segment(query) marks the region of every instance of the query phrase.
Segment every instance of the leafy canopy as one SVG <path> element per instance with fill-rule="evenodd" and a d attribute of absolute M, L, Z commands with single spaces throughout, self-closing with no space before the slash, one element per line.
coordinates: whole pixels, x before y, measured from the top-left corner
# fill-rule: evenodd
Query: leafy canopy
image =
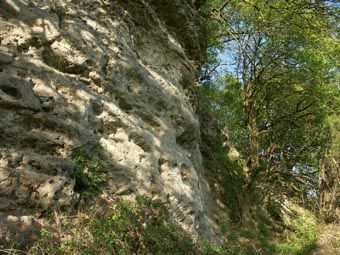
<path fill-rule="evenodd" d="M 244 194 L 253 194 L 254 189 L 265 191 L 261 201 L 266 197 L 273 196 L 279 197 L 283 195 L 313 197 L 318 183 L 318 173 L 319 161 L 324 155 L 330 141 L 330 132 L 331 126 L 328 119 L 339 105 L 338 90 L 338 62 L 339 50 L 337 21 L 339 9 L 337 5 L 327 1 L 306 1 L 302 0 L 292 1 L 280 0 L 274 1 L 252 0 L 213 0 L 206 3 L 205 10 L 210 20 L 209 25 L 210 37 L 207 61 L 201 72 L 203 91 L 209 100 L 209 108 L 215 115 L 225 138 L 225 145 L 232 157 L 232 151 L 240 171 L 236 171 L 244 184 Z"/>

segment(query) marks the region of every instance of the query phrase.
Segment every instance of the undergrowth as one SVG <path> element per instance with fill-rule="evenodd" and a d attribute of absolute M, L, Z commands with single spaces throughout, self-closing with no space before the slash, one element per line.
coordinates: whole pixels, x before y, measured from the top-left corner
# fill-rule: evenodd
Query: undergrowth
<path fill-rule="evenodd" d="M 79 154 L 74 160 L 77 166 L 74 176 L 76 181 L 75 191 L 81 194 L 83 203 L 76 215 L 70 216 L 63 214 L 54 214 L 49 227 L 41 228 L 40 239 L 30 250 L 30 254 L 68 254 L 72 255 L 85 254 L 115 254 L 119 255 L 142 254 L 155 254 L 188 255 L 192 254 L 205 255 L 250 255 L 254 254 L 273 255 L 307 255 L 314 249 L 318 234 L 318 229 L 316 219 L 312 213 L 301 209 L 291 215 L 281 216 L 278 207 L 274 204 L 256 212 L 253 227 L 241 227 L 231 219 L 221 219 L 220 227 L 227 241 L 227 245 L 220 245 L 206 241 L 196 242 L 179 226 L 170 221 L 166 207 L 159 201 L 149 199 L 143 196 L 139 196 L 133 201 L 117 199 L 113 202 L 99 201 L 100 186 L 103 181 L 102 174 L 105 168 L 102 162 L 95 157 L 89 158 Z M 229 203 L 230 208 L 236 205 L 236 201 L 224 196 Z M 95 203 L 86 203 L 92 199 L 99 200 Z M 221 160 L 222 152 L 217 156 Z M 231 191 L 236 191 L 238 187 L 234 187 Z"/>
<path fill-rule="evenodd" d="M 252 255 L 256 254 L 263 255 L 309 255 L 316 247 L 316 242 L 319 235 L 319 230 L 315 216 L 311 213 L 307 211 L 303 211 L 294 216 L 290 221 L 285 224 L 278 223 L 276 224 L 264 224 L 260 222 L 252 227 L 241 227 L 235 224 L 230 224 L 226 226 L 225 233 L 228 241 L 226 245 L 222 246 L 209 243 L 205 243 L 202 247 L 200 254 L 213 255 Z"/>
<path fill-rule="evenodd" d="M 100 185 L 103 181 L 102 172 L 103 174 L 104 164 L 97 158 L 88 158 L 83 155 L 79 155 L 75 157 L 74 161 L 77 167 L 75 172 L 72 174 L 75 179 L 75 192 L 79 193 L 83 198 L 94 194 L 98 194 L 100 191 Z"/>
<path fill-rule="evenodd" d="M 90 206 L 85 210 L 79 211 L 76 216 L 54 215 L 53 224 L 41 230 L 41 238 L 31 250 L 29 254 L 90 254 L 115 254 L 119 255 L 142 254 L 201 255 L 250 255 L 254 254 L 273 255 L 308 255 L 315 247 L 315 243 L 318 236 L 318 230 L 315 217 L 307 211 L 299 212 L 284 224 L 266 224 L 262 222 L 250 228 L 242 227 L 232 223 L 221 224 L 224 234 L 228 241 L 226 245 L 220 245 L 209 242 L 194 243 L 191 237 L 177 225 L 170 221 L 165 206 L 159 201 L 151 200 L 143 196 L 138 196 L 135 201 L 117 200 L 112 206 L 107 205 L 105 209 L 94 208 Z"/>
<path fill-rule="evenodd" d="M 313 213 L 306 211 L 298 214 L 288 225 L 283 234 L 284 240 L 278 240 L 273 242 L 272 245 L 275 254 L 286 255 L 306 255 L 311 253 L 316 247 L 316 242 L 318 238 L 319 234 L 319 229 L 315 215 Z"/>
<path fill-rule="evenodd" d="M 113 207 L 109 207 L 104 210 L 93 212 L 91 208 L 79 213 L 73 218 L 63 216 L 48 228 L 42 229 L 40 241 L 30 250 L 31 254 L 117 254 L 121 255 L 140 254 L 197 254 L 197 249 L 189 235 L 173 223 L 169 221 L 166 209 L 161 202 L 151 200 L 142 196 L 138 196 L 135 202 L 123 200 L 118 200 Z"/>

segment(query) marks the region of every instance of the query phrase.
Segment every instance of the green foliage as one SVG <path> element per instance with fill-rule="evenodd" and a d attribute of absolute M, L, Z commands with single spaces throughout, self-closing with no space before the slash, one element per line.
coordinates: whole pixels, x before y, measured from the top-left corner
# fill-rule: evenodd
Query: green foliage
<path fill-rule="evenodd" d="M 334 13 L 339 9 L 321 0 L 311 4 L 304 1 L 287 1 L 281 0 L 268 2 L 260 0 L 248 1 L 233 1 L 213 0 L 207 2 L 203 9 L 208 17 L 211 40 L 211 46 L 208 50 L 209 56 L 202 70 L 203 80 L 202 92 L 205 99 L 205 105 L 211 112 L 223 134 L 225 149 L 229 159 L 223 160 L 226 164 L 226 175 L 241 184 L 239 200 L 240 213 L 246 222 L 252 206 L 256 206 L 270 196 L 275 196 L 279 201 L 283 196 L 296 197 L 296 200 L 308 201 L 308 206 L 315 205 L 315 197 L 310 196 L 318 188 L 319 178 L 317 174 L 320 160 L 327 152 L 329 146 L 331 125 L 327 120 L 328 116 L 332 116 L 339 105 L 337 98 L 338 64 L 339 49 L 337 28 L 334 22 Z"/>
<path fill-rule="evenodd" d="M 49 227 L 41 229 L 40 241 L 30 250 L 30 254 L 90 254 L 117 254 L 121 255 L 138 254 L 175 254 L 179 255 L 186 254 L 215 255 L 249 255 L 253 254 L 274 255 L 307 255 L 315 246 L 315 242 L 319 233 L 315 216 L 310 212 L 303 210 L 296 211 L 292 216 L 287 216 L 286 225 L 264 220 L 260 218 L 267 217 L 265 213 L 258 211 L 258 224 L 252 227 L 242 227 L 233 223 L 224 222 L 224 233 L 228 241 L 226 245 L 219 245 L 206 241 L 195 244 L 189 235 L 178 226 L 168 220 L 168 214 L 166 209 L 160 201 L 149 199 L 143 196 L 138 196 L 135 201 L 118 200 L 111 206 L 97 208 L 90 206 L 71 217 L 54 214 L 55 222 Z"/>
<path fill-rule="evenodd" d="M 89 196 L 87 195 L 95 194 L 99 193 L 100 189 L 100 185 L 103 181 L 102 174 L 104 167 L 103 163 L 98 159 L 94 158 L 95 159 L 89 159 L 82 155 L 76 156 L 74 161 L 77 167 L 76 171 L 72 174 L 75 179 L 75 191 L 79 193 L 84 197 Z"/>
<path fill-rule="evenodd" d="M 163 204 L 158 201 L 154 201 L 142 196 L 138 196 L 135 202 L 124 200 L 118 200 L 113 208 L 109 208 L 94 215 L 91 214 L 92 209 L 89 207 L 87 211 L 78 214 L 75 221 L 71 221 L 65 218 L 56 226 L 57 232 L 54 228 L 48 229 L 43 229 L 41 233 L 41 240 L 31 251 L 32 254 L 115 254 L 123 255 L 138 254 L 197 254 L 197 249 L 189 235 L 184 232 L 181 228 L 168 220 L 166 209 Z"/>
<path fill-rule="evenodd" d="M 66 33 L 62 35 L 63 40 L 70 45 L 76 45 L 76 42 L 74 38 L 68 33 Z"/>
<path fill-rule="evenodd" d="M 286 240 L 284 241 L 276 241 L 272 244 L 273 250 L 275 254 L 284 255 L 307 255 L 311 253 L 316 247 L 316 243 L 319 233 L 319 228 L 317 227 L 317 223 L 315 215 L 310 212 L 306 211 L 301 213 L 294 219 L 288 224 L 290 231 L 286 230 L 285 234 Z"/>
<path fill-rule="evenodd" d="M 253 254 L 272 255 L 306 255 L 311 253 L 315 247 L 316 241 L 319 235 L 319 228 L 314 214 L 304 210 L 300 210 L 299 212 L 295 212 L 295 216 L 287 216 L 289 221 L 284 224 L 277 222 L 276 223 L 259 219 L 267 214 L 263 212 L 258 212 L 258 224 L 252 227 L 244 227 L 233 224 L 229 225 L 226 234 L 228 241 L 227 245 L 223 246 L 214 245 L 207 242 L 202 247 L 203 254 L 219 255 L 226 254 L 249 255 Z"/>
<path fill-rule="evenodd" d="M 227 247 L 209 242 L 206 241 L 202 243 L 201 248 L 199 254 L 202 255 L 225 255 L 230 254 L 230 253 L 227 248 Z"/>

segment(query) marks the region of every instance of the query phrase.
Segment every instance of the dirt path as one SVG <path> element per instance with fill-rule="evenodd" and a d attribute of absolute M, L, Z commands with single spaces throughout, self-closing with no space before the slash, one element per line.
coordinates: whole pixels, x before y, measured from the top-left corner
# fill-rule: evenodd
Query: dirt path
<path fill-rule="evenodd" d="M 340 253 L 340 224 L 333 224 L 335 225 L 330 225 L 326 227 L 317 243 L 317 249 L 310 255 L 339 255 Z"/>

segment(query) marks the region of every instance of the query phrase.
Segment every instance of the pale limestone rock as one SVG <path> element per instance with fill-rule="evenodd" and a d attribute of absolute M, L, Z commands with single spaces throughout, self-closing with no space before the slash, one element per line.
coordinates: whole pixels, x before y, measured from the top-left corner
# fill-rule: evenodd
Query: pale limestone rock
<path fill-rule="evenodd" d="M 9 107 L 22 108 L 27 108 L 35 110 L 41 110 L 41 104 L 39 100 L 35 95 L 32 89 L 32 85 L 27 81 L 21 78 L 15 77 L 16 76 L 2 75 L 0 73 L 0 105 Z"/>
<path fill-rule="evenodd" d="M 51 210 L 70 208 L 76 203 L 78 196 L 74 191 L 75 181 L 73 174 L 76 168 L 73 158 L 78 155 L 91 155 L 100 148 L 101 159 L 105 164 L 105 194 L 125 196 L 140 193 L 163 200 L 168 206 L 172 219 L 197 238 L 218 240 L 218 227 L 212 218 L 210 206 L 211 193 L 202 172 L 202 159 L 199 146 L 199 122 L 192 103 L 185 94 L 193 87 L 197 74 L 195 65 L 204 47 L 204 34 L 200 18 L 196 10 L 185 0 L 168 1 L 164 6 L 158 1 L 126 0 L 116 1 L 93 1 L 88 5 L 79 0 L 40 1 L 36 0 L 5 0 L 0 2 L 0 58 L 2 71 L 0 77 L 0 187 L 0 215 L 20 217 L 30 215 L 33 220 Z M 14 229 L 6 225 L 5 220 L 0 222 L 5 230 L 1 232 L 4 237 Z"/>

